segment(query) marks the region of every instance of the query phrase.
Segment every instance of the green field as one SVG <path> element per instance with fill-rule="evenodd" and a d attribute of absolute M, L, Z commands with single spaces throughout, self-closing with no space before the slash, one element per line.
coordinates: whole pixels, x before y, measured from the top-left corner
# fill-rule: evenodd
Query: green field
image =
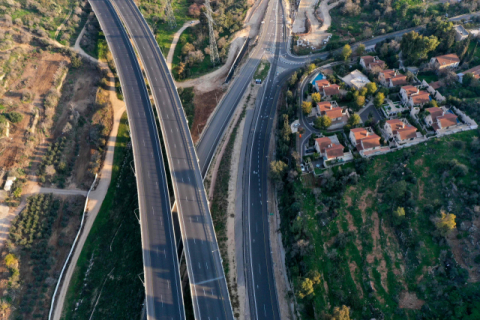
<path fill-rule="evenodd" d="M 134 176 L 130 166 L 133 157 L 128 130 L 126 112 L 122 118 L 116 142 L 112 178 L 107 194 L 83 248 L 69 286 L 64 308 L 62 319 L 96 319 L 136 319 L 140 317 L 143 302 L 145 297 L 142 277 L 143 268 L 140 229 L 134 211 L 138 207 Z"/>
<path fill-rule="evenodd" d="M 262 81 L 263 82 L 266 78 L 270 69 L 270 62 L 267 60 L 262 60 L 259 65 L 258 65 L 255 73 L 253 79 L 261 79 Z"/>

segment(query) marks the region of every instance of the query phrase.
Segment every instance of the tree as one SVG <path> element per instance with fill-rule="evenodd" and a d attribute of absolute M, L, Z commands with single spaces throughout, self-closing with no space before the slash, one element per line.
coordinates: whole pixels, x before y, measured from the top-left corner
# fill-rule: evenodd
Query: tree
<path fill-rule="evenodd" d="M 304 101 L 302 104 L 302 110 L 304 113 L 305 114 L 309 114 L 311 112 L 312 108 L 312 103 L 310 102 Z"/>
<path fill-rule="evenodd" d="M 352 51 L 350 45 L 346 44 L 342 49 L 341 53 L 340 54 L 340 59 L 344 61 L 348 60 L 352 53 Z"/>
<path fill-rule="evenodd" d="M 316 65 L 312 63 L 313 64 L 309 64 L 307 68 L 308 75 L 309 74 L 310 74 L 315 70 L 316 66 Z"/>
<path fill-rule="evenodd" d="M 365 46 L 364 44 L 360 44 L 360 46 L 359 44 L 355 50 L 355 52 L 357 56 L 362 56 L 365 52 Z"/>
<path fill-rule="evenodd" d="M 427 24 L 426 29 L 428 35 L 432 35 L 438 38 L 443 40 L 441 42 L 438 46 L 438 51 L 445 52 L 451 48 L 455 42 L 455 33 L 454 24 L 450 21 L 436 19 Z"/>
<path fill-rule="evenodd" d="M 410 31 L 412 32 L 407 33 L 402 36 L 401 45 L 402 54 L 406 57 L 409 62 L 416 62 L 427 58 L 429 52 L 435 50 L 440 43 L 437 37 L 433 36 L 425 36 L 421 35 L 414 31 Z"/>
<path fill-rule="evenodd" d="M 406 181 L 402 180 L 393 184 L 389 187 L 387 195 L 392 200 L 399 200 L 403 198 L 404 197 L 407 190 L 407 186 Z"/>
<path fill-rule="evenodd" d="M 292 75 L 289 81 L 289 85 L 292 86 L 294 86 L 296 83 L 298 79 L 298 76 L 296 70 Z"/>
<path fill-rule="evenodd" d="M 358 91 L 359 95 L 364 96 L 366 96 L 368 92 L 368 88 L 364 87 L 363 87 Z"/>
<path fill-rule="evenodd" d="M 462 83 L 465 87 L 469 87 L 475 79 L 474 74 L 469 72 L 464 75 L 462 79 Z"/>
<path fill-rule="evenodd" d="M 365 103 L 365 97 L 360 95 L 356 98 L 356 102 L 355 100 L 357 106 L 360 107 L 362 107 Z"/>
<path fill-rule="evenodd" d="M 300 287 L 300 288 L 298 291 L 298 295 L 300 299 L 304 299 L 304 298 L 309 296 L 313 294 L 314 293 L 313 282 L 311 279 L 307 278 L 306 278 L 301 282 Z"/>
<path fill-rule="evenodd" d="M 312 95 L 312 99 L 315 103 L 319 103 L 321 101 L 321 97 L 320 93 L 316 92 L 318 93 L 313 93 Z"/>
<path fill-rule="evenodd" d="M 393 219 L 395 224 L 398 225 L 402 223 L 405 218 L 405 211 L 403 207 L 397 207 L 397 208 L 393 213 Z"/>
<path fill-rule="evenodd" d="M 270 170 L 269 175 L 271 179 L 275 182 L 281 182 L 284 174 L 287 168 L 287 163 L 286 165 L 283 161 L 277 160 L 279 161 L 272 161 L 270 164 Z"/>
<path fill-rule="evenodd" d="M 7 116 L 10 121 L 10 122 L 15 123 L 21 122 L 23 119 L 23 115 L 17 112 L 13 111 L 7 114 Z"/>
<path fill-rule="evenodd" d="M 76 55 L 72 56 L 71 61 L 72 67 L 76 69 L 80 68 L 83 64 L 82 58 L 75 54 Z"/>
<path fill-rule="evenodd" d="M 436 226 L 437 228 L 440 232 L 442 236 L 445 236 L 452 230 L 456 227 L 456 221 L 455 223 L 456 216 L 453 214 L 442 211 L 441 213 L 441 217 L 437 219 Z"/>
<path fill-rule="evenodd" d="M 18 260 L 15 256 L 15 255 L 11 253 L 7 255 L 6 254 L 4 261 L 6 266 L 10 269 L 15 268 L 15 269 L 18 268 Z"/>
<path fill-rule="evenodd" d="M 368 83 L 364 86 L 366 87 L 368 91 L 367 90 L 368 95 L 372 95 L 377 91 L 377 87 L 375 82 L 371 82 L 369 83 Z"/>
<path fill-rule="evenodd" d="M 333 314 L 330 320 L 350 320 L 350 308 L 344 305 L 341 306 L 343 307 L 335 307 L 333 311 Z"/>
<path fill-rule="evenodd" d="M 288 119 L 288 115 L 284 114 L 286 115 L 283 115 L 284 119 L 283 128 L 282 126 L 281 135 L 282 139 L 286 142 L 290 141 L 290 136 L 292 133 L 291 127 L 290 127 Z"/>
<path fill-rule="evenodd" d="M 332 124 L 332 122 L 331 118 L 326 115 L 322 115 L 324 116 L 317 117 L 314 122 L 315 126 L 320 129 L 325 130 Z"/>
<path fill-rule="evenodd" d="M 385 97 L 385 95 L 381 92 L 379 92 L 375 95 L 374 102 L 375 107 L 380 108 L 380 106 L 384 103 Z"/>
<path fill-rule="evenodd" d="M 349 117 L 348 122 L 348 124 L 352 127 L 354 127 L 359 124 L 361 120 L 359 115 L 357 114 L 353 114 Z"/>
<path fill-rule="evenodd" d="M 195 51 L 195 48 L 193 44 L 187 42 L 182 48 L 181 51 L 182 55 L 186 55 L 190 52 Z"/>

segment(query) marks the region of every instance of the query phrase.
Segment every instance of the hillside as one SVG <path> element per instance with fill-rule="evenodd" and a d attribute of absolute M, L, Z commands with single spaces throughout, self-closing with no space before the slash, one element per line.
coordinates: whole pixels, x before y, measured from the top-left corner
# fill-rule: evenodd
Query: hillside
<path fill-rule="evenodd" d="M 480 253 L 478 244 L 480 223 L 478 172 L 480 145 L 477 131 L 470 131 L 438 139 L 404 150 L 377 157 L 366 162 L 360 161 L 336 168 L 330 177 L 316 179 L 309 175 L 284 184 L 280 204 L 283 215 L 282 230 L 287 253 L 286 260 L 290 275 L 295 285 L 299 309 L 306 319 L 318 319 L 322 313 L 330 313 L 334 307 L 345 305 L 351 308 L 353 319 L 478 319 L 480 312 L 480 287 L 479 283 Z M 456 216 L 456 227 L 449 231 L 440 227 L 441 212 L 450 213 Z M 394 214 L 404 207 L 404 216 Z"/>

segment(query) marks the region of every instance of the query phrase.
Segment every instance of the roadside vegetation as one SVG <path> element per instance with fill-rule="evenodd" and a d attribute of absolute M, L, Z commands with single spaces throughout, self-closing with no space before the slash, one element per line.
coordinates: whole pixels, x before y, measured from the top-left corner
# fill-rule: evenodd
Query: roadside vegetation
<path fill-rule="evenodd" d="M 258 66 L 254 75 L 254 80 L 259 79 L 263 82 L 266 78 L 270 69 L 270 62 L 267 60 L 262 60 Z"/>
<path fill-rule="evenodd" d="M 143 272 L 140 227 L 134 211 L 138 208 L 135 178 L 130 166 L 133 156 L 128 129 L 126 113 L 122 117 L 116 141 L 111 183 L 103 203 L 83 248 L 69 286 L 65 303 L 62 319 L 87 319 L 91 317 L 103 319 L 134 319 L 140 317 L 144 299 L 143 276 L 139 277 Z"/>
<path fill-rule="evenodd" d="M 8 239 L 2 253 L 3 260 L 0 264 L 0 286 L 2 290 L 0 301 L 0 309 L 4 315 L 8 315 L 12 319 L 30 319 L 47 318 L 51 297 L 57 280 L 58 274 L 63 265 L 79 226 L 85 198 L 81 196 L 66 198 L 55 197 L 50 194 L 40 194 L 28 198 L 25 209 L 13 220 Z"/>
<path fill-rule="evenodd" d="M 336 49 L 348 43 L 352 43 L 369 38 L 400 30 L 427 24 L 439 17 L 450 17 L 475 11 L 478 5 L 478 1 L 469 1 L 453 3 L 431 3 L 414 0 L 410 1 L 383 2 L 379 1 L 370 1 L 365 3 L 358 1 L 347 0 L 341 5 L 331 10 L 332 24 L 328 31 L 333 34 L 332 38 L 327 45 L 327 50 Z M 459 21 L 460 24 L 466 23 L 466 27 L 479 24 L 480 20 L 475 17 L 471 21 L 467 23 Z"/>
<path fill-rule="evenodd" d="M 190 131 L 191 129 L 194 121 L 195 113 L 195 107 L 193 103 L 194 95 L 194 90 L 193 86 L 188 88 L 178 88 L 177 90 L 183 107 L 188 123 Z"/>

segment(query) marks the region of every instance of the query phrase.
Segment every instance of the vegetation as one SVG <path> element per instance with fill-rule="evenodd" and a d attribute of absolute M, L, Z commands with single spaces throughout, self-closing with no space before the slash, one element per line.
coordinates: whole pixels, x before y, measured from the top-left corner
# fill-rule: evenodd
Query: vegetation
<path fill-rule="evenodd" d="M 177 88 L 179 95 L 188 123 L 190 130 L 193 124 L 195 113 L 195 107 L 193 103 L 194 97 L 194 90 L 193 86 L 188 88 Z"/>
<path fill-rule="evenodd" d="M 31 319 L 47 317 L 52 293 L 54 288 L 56 273 L 64 261 L 65 254 L 73 241 L 74 236 L 67 234 L 67 229 L 74 235 L 79 224 L 79 213 L 82 213 L 84 197 L 79 197 L 72 201 L 64 201 L 56 199 L 50 194 L 40 194 L 28 198 L 26 208 L 12 222 L 7 243 L 7 248 L 10 253 L 5 256 L 4 262 L 10 272 L 8 283 L 8 293 L 5 300 L 12 304 L 12 309 L 15 319 Z M 75 225 L 74 228 L 69 227 L 71 218 Z M 20 262 L 28 260 L 28 265 Z"/>
<path fill-rule="evenodd" d="M 307 101 L 303 101 L 305 102 L 302 102 L 302 110 L 305 115 L 308 115 L 312 110 L 312 103 Z"/>
<path fill-rule="evenodd" d="M 332 125 L 332 119 L 326 115 L 322 115 L 324 116 L 317 117 L 314 122 L 315 127 L 322 130 L 325 130 Z"/>
<path fill-rule="evenodd" d="M 80 255 L 69 288 L 65 302 L 63 319 L 87 319 L 93 314 L 97 318 L 132 319 L 137 318 L 140 314 L 145 297 L 143 284 L 139 278 L 143 271 L 143 266 L 140 229 L 134 212 L 138 207 L 135 178 L 129 164 L 133 158 L 129 135 L 126 114 L 123 114 L 117 136 L 112 173 L 112 181 L 105 198 Z"/>
<path fill-rule="evenodd" d="M 262 60 L 258 66 L 254 75 L 254 79 L 261 79 L 262 81 L 263 82 L 266 78 L 268 74 L 270 67 L 270 62 L 267 60 Z"/>

